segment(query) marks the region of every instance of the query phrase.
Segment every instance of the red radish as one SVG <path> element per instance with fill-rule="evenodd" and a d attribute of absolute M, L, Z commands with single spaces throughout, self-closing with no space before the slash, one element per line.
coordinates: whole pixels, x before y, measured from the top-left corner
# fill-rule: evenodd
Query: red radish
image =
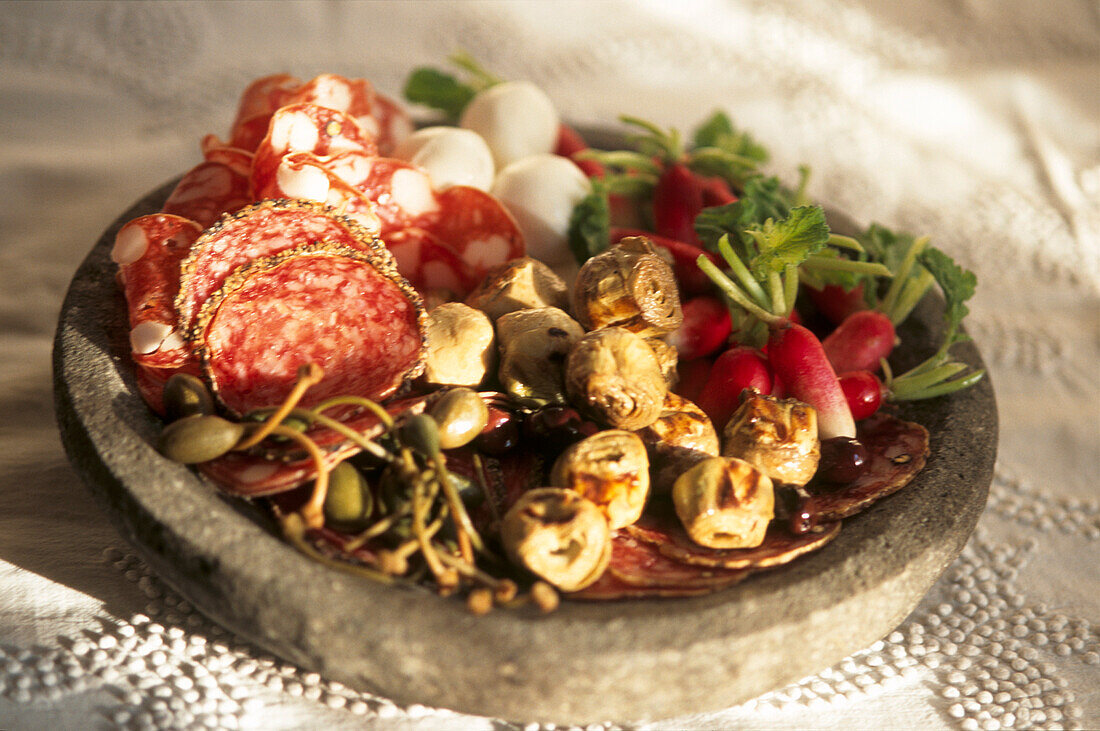
<path fill-rule="evenodd" d="M 839 383 L 847 401 L 853 417 L 857 422 L 866 418 L 877 412 L 883 400 L 884 394 L 884 387 L 880 380 L 870 371 L 861 370 L 843 373 L 838 376 Z"/>
<path fill-rule="evenodd" d="M 732 191 L 727 181 L 719 176 L 697 176 L 702 193 L 703 207 L 712 207 L 724 205 L 735 202 L 738 198 Z"/>
<path fill-rule="evenodd" d="M 820 290 L 805 284 L 804 289 L 817 310 L 834 325 L 838 325 L 855 312 L 867 309 L 867 305 L 864 298 L 864 287 L 861 282 L 850 290 L 846 290 L 842 286 L 834 284 L 827 284 Z"/>
<path fill-rule="evenodd" d="M 680 360 L 677 367 L 677 384 L 674 390 L 677 394 L 696 404 L 704 389 L 713 364 L 712 358 L 699 358 L 692 360 Z"/>
<path fill-rule="evenodd" d="M 566 124 L 561 124 L 555 149 L 555 154 L 569 158 L 580 167 L 588 177 L 602 177 L 605 171 L 603 165 L 594 160 L 577 160 L 573 158 L 576 153 L 589 149 L 589 147 L 580 134 Z"/>
<path fill-rule="evenodd" d="M 876 371 L 880 368 L 880 360 L 888 356 L 896 344 L 896 334 L 893 324 L 885 314 L 875 310 L 861 310 L 851 314 L 834 331 L 824 338 L 822 345 L 827 357 L 837 373 L 859 370 Z"/>
<path fill-rule="evenodd" d="M 772 390 L 772 375 L 768 360 L 757 350 L 746 346 L 738 346 L 725 351 L 715 361 L 702 392 L 696 403 L 707 415 L 720 433 L 740 404 L 740 396 L 743 389 L 754 388 L 765 394 L 770 394 Z"/>
<path fill-rule="evenodd" d="M 676 348 L 680 358 L 686 360 L 691 360 L 712 354 L 724 345 L 731 334 L 732 326 L 729 310 L 725 303 L 714 295 L 699 295 L 682 302 L 683 324 L 669 336 L 668 342 Z"/>
<path fill-rule="evenodd" d="M 768 343 L 768 358 L 774 372 L 782 379 L 788 395 L 814 407 L 817 412 L 820 438 L 846 437 L 854 438 L 856 434 L 854 419 L 834 370 L 825 354 L 821 341 L 803 325 L 788 323 L 774 326 L 771 330 Z"/>
<path fill-rule="evenodd" d="M 655 230 L 658 234 L 693 245 L 698 245 L 699 241 L 694 229 L 695 218 L 703 208 L 703 193 L 698 179 L 685 164 L 670 161 L 659 178 L 653 193 L 653 214 Z"/>
<path fill-rule="evenodd" d="M 680 289 L 681 295 L 686 297 L 713 292 L 713 286 L 710 279 L 697 265 L 698 256 L 702 254 L 712 261 L 717 267 L 725 264 L 717 254 L 702 249 L 692 244 L 662 236 L 639 228 L 617 227 L 610 230 L 611 245 L 629 236 L 643 236 L 649 239 L 656 245 L 668 251 L 672 259 L 672 264 Z"/>

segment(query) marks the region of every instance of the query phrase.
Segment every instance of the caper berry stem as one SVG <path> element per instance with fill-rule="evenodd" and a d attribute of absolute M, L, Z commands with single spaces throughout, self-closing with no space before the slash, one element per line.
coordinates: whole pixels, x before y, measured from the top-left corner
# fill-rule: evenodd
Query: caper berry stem
<path fill-rule="evenodd" d="M 387 431 L 391 431 L 394 426 L 394 420 L 387 410 L 375 401 L 354 395 L 347 395 L 329 398 L 313 407 L 313 411 L 319 414 L 327 409 L 342 405 L 356 405 L 369 409 L 377 416 Z"/>
<path fill-rule="evenodd" d="M 390 452 L 377 443 L 364 437 L 364 436 L 337 420 L 320 413 L 318 409 L 307 410 L 303 409 L 293 409 L 289 415 L 314 421 L 343 435 L 362 449 L 373 456 L 387 462 L 391 462 L 395 459 Z"/>
<path fill-rule="evenodd" d="M 408 509 L 400 510 L 380 519 L 351 539 L 345 543 L 345 550 L 350 552 L 359 549 L 370 540 L 383 534 L 390 530 L 396 522 L 409 514 Z"/>
<path fill-rule="evenodd" d="M 454 518 L 459 547 L 464 560 L 469 563 L 474 562 L 473 545 L 476 542 L 478 550 L 484 550 L 484 545 L 473 526 L 445 464 L 445 459 L 441 453 L 437 452 L 431 457 L 436 473 L 436 478 L 440 484 Z"/>
<path fill-rule="evenodd" d="M 429 501 L 424 493 L 427 486 L 423 480 L 415 479 L 412 491 L 412 527 L 415 540 L 419 543 L 421 551 L 429 568 L 435 577 L 437 582 L 442 584 L 446 569 L 442 564 L 438 555 L 427 534 L 424 518 L 429 508 Z M 415 469 L 412 452 L 407 448 L 402 448 L 402 459 L 406 466 Z"/>
<path fill-rule="evenodd" d="M 323 506 L 327 493 L 329 477 L 329 471 L 322 452 L 313 440 L 291 428 L 278 425 L 273 425 L 269 433 L 289 438 L 301 445 L 309 454 L 315 465 L 317 473 L 311 497 L 299 511 L 308 528 L 321 528 L 324 524 Z"/>
<path fill-rule="evenodd" d="M 321 367 L 313 362 L 299 368 L 296 383 L 283 403 L 275 413 L 261 425 L 244 438 L 235 446 L 235 450 L 244 450 L 259 444 L 263 439 L 270 435 L 294 408 L 304 395 L 307 390 L 321 380 L 323 376 L 323 371 Z"/>
<path fill-rule="evenodd" d="M 310 558 L 322 564 L 335 569 L 383 583 L 390 584 L 395 583 L 397 579 L 392 575 L 361 564 L 354 564 L 333 559 L 317 551 L 308 541 L 305 536 L 307 526 L 301 515 L 297 513 L 292 513 L 283 517 L 281 524 L 284 536 L 295 548 Z"/>

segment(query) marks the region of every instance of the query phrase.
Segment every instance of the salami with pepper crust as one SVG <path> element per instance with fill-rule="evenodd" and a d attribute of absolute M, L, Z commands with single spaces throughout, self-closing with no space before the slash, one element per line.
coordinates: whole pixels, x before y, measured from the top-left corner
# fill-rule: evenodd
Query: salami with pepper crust
<path fill-rule="evenodd" d="M 324 378 L 310 389 L 300 404 L 308 407 L 333 396 L 354 395 L 380 401 L 391 394 L 406 380 L 422 372 L 426 348 L 426 313 L 417 291 L 393 269 L 391 259 L 375 257 L 356 249 L 324 243 L 304 246 L 251 262 L 234 272 L 200 310 L 193 333 L 205 376 L 214 394 L 227 409 L 238 414 L 280 404 L 292 390 L 300 367 L 313 363 L 323 368 Z"/>

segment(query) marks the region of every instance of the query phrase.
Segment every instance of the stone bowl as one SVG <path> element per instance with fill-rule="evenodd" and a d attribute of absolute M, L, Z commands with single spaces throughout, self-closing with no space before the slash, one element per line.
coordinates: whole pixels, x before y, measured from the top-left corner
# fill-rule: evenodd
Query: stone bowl
<path fill-rule="evenodd" d="M 959 394 L 904 406 L 899 415 L 925 425 L 931 431 L 931 456 L 925 468 L 908 487 L 847 521 L 834 543 L 783 568 L 751 577 L 740 585 L 704 597 L 600 603 L 566 602 L 549 616 L 527 609 L 471 616 L 461 599 L 440 597 L 425 589 L 381 585 L 315 564 L 281 540 L 271 519 L 249 502 L 224 496 L 192 470 L 162 458 L 152 446 L 161 424 L 138 396 L 129 360 L 126 312 L 109 253 L 117 229 L 131 218 L 158 210 L 171 183 L 141 199 L 106 231 L 74 276 L 60 315 L 53 355 L 57 418 L 69 459 L 125 537 L 158 575 L 211 619 L 267 651 L 335 681 L 406 704 L 417 703 L 521 722 L 584 723 L 595 721 L 638 722 L 726 708 L 830 666 L 890 633 L 911 611 L 960 552 L 983 509 L 991 481 L 997 442 L 997 412 L 989 378 Z M 901 332 L 905 344 L 895 366 L 909 367 L 936 349 L 942 328 L 942 303 L 928 297 Z M 976 348 L 957 345 L 957 356 L 976 367 L 983 367 Z"/>

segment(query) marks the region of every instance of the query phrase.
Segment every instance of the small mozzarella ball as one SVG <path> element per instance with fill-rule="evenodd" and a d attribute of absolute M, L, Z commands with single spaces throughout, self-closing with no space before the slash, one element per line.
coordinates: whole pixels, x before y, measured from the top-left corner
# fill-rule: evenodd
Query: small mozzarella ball
<path fill-rule="evenodd" d="M 394 151 L 393 156 L 416 165 L 428 173 L 436 190 L 441 190 L 454 185 L 470 186 L 487 191 L 491 186 L 495 172 L 495 167 L 491 151 L 483 138 L 474 131 L 459 128 L 439 126 L 425 128 L 417 131 L 398 144 Z"/>
<path fill-rule="evenodd" d="M 477 94 L 466 107 L 460 119 L 460 127 L 479 133 L 491 150 L 498 169 L 529 155 L 552 152 L 556 145 L 560 124 L 560 118 L 551 100 L 542 90 L 530 82 L 512 81 L 494 85 Z"/>
<path fill-rule="evenodd" d="M 567 263 L 573 259 L 567 240 L 570 221 L 574 209 L 579 202 L 591 192 L 591 182 L 571 160 L 551 153 L 528 156 L 512 164 L 500 171 L 490 191 L 505 205 L 515 218 L 525 238 L 527 254 L 553 267 Z"/>

